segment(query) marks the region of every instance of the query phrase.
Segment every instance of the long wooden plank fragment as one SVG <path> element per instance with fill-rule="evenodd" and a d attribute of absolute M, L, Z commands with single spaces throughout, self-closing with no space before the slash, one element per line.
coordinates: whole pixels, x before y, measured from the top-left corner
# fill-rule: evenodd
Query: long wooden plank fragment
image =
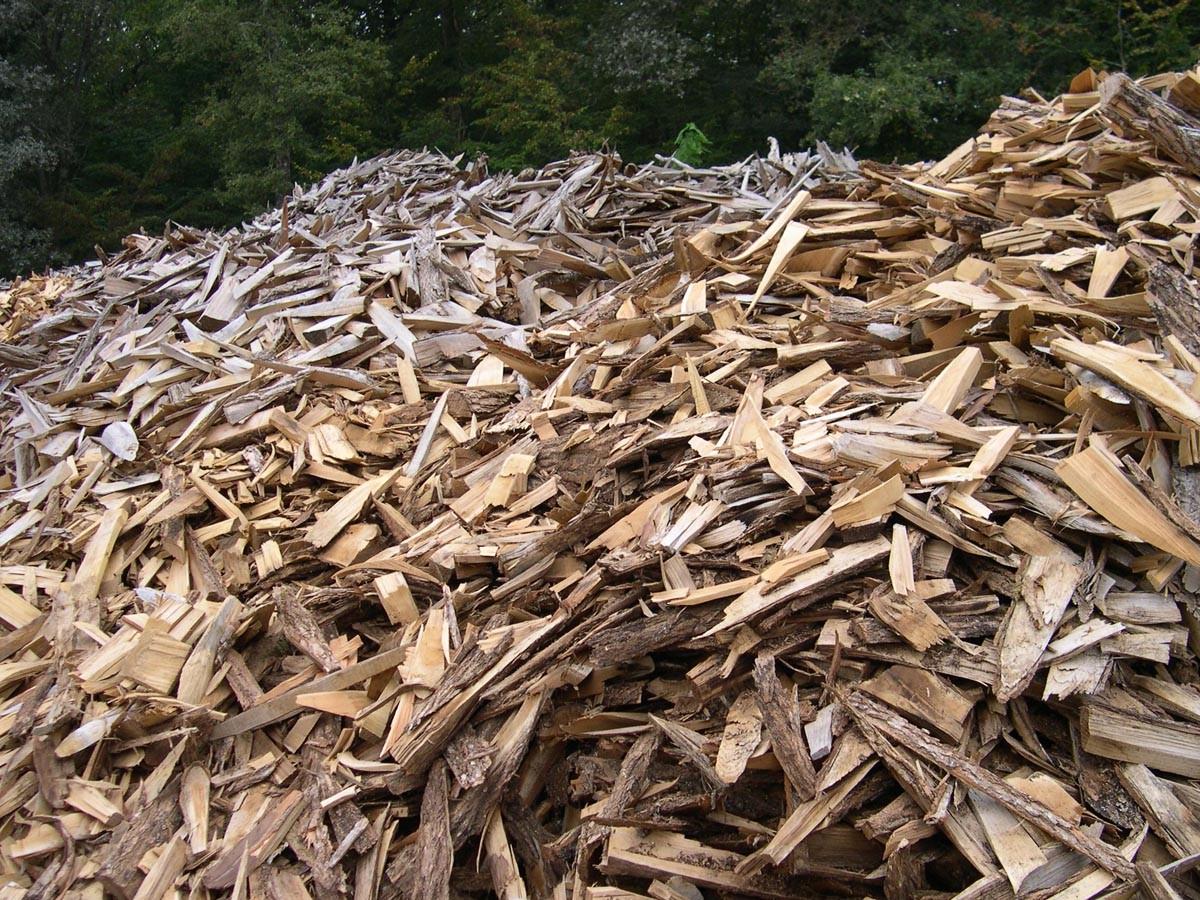
<path fill-rule="evenodd" d="M 784 229 L 782 234 L 752 299 L 749 309 L 753 309 L 764 294 L 772 286 L 783 267 L 809 232 L 809 227 L 801 222 L 789 221 Z"/>
<path fill-rule="evenodd" d="M 792 222 L 796 215 L 804 209 L 812 199 L 811 193 L 806 190 L 800 190 L 783 211 L 779 213 L 759 237 L 741 252 L 729 257 L 729 262 L 738 263 L 750 258 L 756 253 L 770 244 Z"/>
<path fill-rule="evenodd" d="M 1098 373 L 1142 397 L 1163 411 L 1194 427 L 1200 427 L 1200 401 L 1190 395 L 1155 368 L 1119 346 L 1106 343 L 1091 344 L 1060 338 L 1050 342 L 1051 351 L 1060 358 Z"/>
<path fill-rule="evenodd" d="M 1107 521 L 1157 548 L 1195 565 L 1200 565 L 1200 544 L 1192 540 L 1157 510 L 1150 501 L 1125 478 L 1109 457 L 1095 447 L 1090 447 L 1058 464 L 1054 470 L 1072 490 Z"/>
<path fill-rule="evenodd" d="M 933 381 L 921 396 L 918 402 L 946 414 L 953 413 L 961 403 L 972 386 L 982 366 L 982 353 L 977 347 L 967 347 L 960 352 Z"/>
<path fill-rule="evenodd" d="M 871 541 L 839 548 L 831 552 L 829 560 L 792 578 L 773 585 L 760 584 L 743 593 L 727 606 L 721 621 L 706 632 L 705 636 L 724 631 L 819 587 L 845 577 L 882 560 L 890 554 L 890 541 L 881 537 Z"/>
<path fill-rule="evenodd" d="M 922 758 L 938 766 L 970 787 L 995 800 L 1007 809 L 1111 872 L 1127 879 L 1133 877 L 1133 866 L 1115 848 L 1095 838 L 1022 791 L 1015 788 L 991 772 L 972 762 L 952 748 L 914 726 L 902 717 L 861 693 L 855 692 L 846 699 L 848 709 L 861 726 L 875 727 Z"/>
<path fill-rule="evenodd" d="M 228 719 L 215 726 L 211 734 L 213 740 L 236 735 L 280 721 L 303 710 L 295 701 L 301 694 L 344 690 L 393 669 L 403 662 L 409 651 L 409 647 L 400 647 L 380 653 L 369 659 L 292 689 Z"/>
<path fill-rule="evenodd" d="M 1162 719 L 1152 720 L 1126 713 L 1095 703 L 1088 703 L 1080 713 L 1080 728 L 1085 750 L 1098 756 L 1138 764 L 1192 778 L 1200 778 L 1200 726 Z"/>
<path fill-rule="evenodd" d="M 1122 785 L 1139 806 L 1153 829 L 1174 853 L 1181 858 L 1200 853 L 1200 818 L 1192 807 L 1182 802 L 1172 790 L 1169 782 L 1154 775 L 1144 764 L 1128 764 L 1118 768 L 1117 773 Z"/>
<path fill-rule="evenodd" d="M 231 639 L 243 607 L 236 597 L 229 596 L 224 601 L 203 635 L 193 648 L 180 673 L 176 695 L 180 701 L 190 704 L 198 704 L 203 700 L 213 673 L 218 652 Z"/>
<path fill-rule="evenodd" d="M 988 837 L 989 843 L 1005 871 L 1014 892 L 1020 892 L 1026 879 L 1047 861 L 1046 855 L 1022 825 L 1020 820 L 996 801 L 976 791 L 968 791 L 969 800 Z"/>
<path fill-rule="evenodd" d="M 97 528 L 88 543 L 81 563 L 70 588 L 72 597 L 79 599 L 92 599 L 98 596 L 105 569 L 128 516 L 127 506 L 123 503 L 105 511 Z"/>

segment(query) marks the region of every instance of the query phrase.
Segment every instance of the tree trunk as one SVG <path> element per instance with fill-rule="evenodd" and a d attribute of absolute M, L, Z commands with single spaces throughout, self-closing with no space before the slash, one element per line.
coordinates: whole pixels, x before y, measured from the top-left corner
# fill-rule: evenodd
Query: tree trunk
<path fill-rule="evenodd" d="M 1153 92 L 1139 85 L 1123 74 L 1108 76 L 1099 88 L 1104 114 L 1127 136 L 1149 140 L 1192 174 L 1200 176 L 1200 121 L 1172 105 Z"/>

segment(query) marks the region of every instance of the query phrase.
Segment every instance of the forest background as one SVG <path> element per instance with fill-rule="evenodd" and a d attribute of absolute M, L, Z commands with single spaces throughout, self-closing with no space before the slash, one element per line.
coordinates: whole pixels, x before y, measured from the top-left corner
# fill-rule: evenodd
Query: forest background
<path fill-rule="evenodd" d="M 979 128 L 1001 95 L 1032 85 L 1048 96 L 1063 91 L 1070 76 L 1088 65 L 1140 74 L 1195 65 L 1200 43 L 1200 4 L 1187 0 L 1063 0 L 1059 2 L 952 0 L 880 3 L 875 0 L 355 0 L 0 0 L 0 277 L 89 258 L 135 230 L 161 231 L 165 219 L 203 227 L 229 227 L 277 203 L 294 182 L 308 182 L 349 161 L 393 148 L 431 146 L 452 153 L 487 154 L 491 170 L 540 165 L 574 150 L 609 146 L 631 163 L 672 151 L 681 129 L 695 123 L 688 149 L 707 163 L 728 162 L 765 149 L 768 135 L 795 150 L 822 139 L 872 159 L 907 161 L 941 156 Z"/>

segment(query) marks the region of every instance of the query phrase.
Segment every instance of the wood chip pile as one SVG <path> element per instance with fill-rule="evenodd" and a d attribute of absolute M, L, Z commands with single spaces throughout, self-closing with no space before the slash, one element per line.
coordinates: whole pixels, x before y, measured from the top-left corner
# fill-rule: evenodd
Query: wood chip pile
<path fill-rule="evenodd" d="M 351 166 L 237 232 L 135 237 L 92 278 L 24 282 L 0 294 L 0 870 L 0 898 L 694 898 L 703 897 L 1200 897 L 1200 703 L 1195 590 L 1200 583 L 1200 300 L 1192 280 L 1200 198 L 1200 75 L 1131 79 L 1086 72 L 1058 99 L 1006 99 L 979 136 L 930 167 L 857 164 L 842 155 L 778 156 L 721 169 L 625 168 L 612 156 L 579 156 L 526 176 L 496 176 L 432 153 L 404 153 Z"/>

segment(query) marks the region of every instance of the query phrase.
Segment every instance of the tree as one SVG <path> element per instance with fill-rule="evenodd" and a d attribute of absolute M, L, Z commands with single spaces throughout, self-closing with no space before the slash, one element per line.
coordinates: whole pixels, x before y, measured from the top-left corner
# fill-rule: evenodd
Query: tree
<path fill-rule="evenodd" d="M 94 68 L 107 23 L 107 5 L 99 0 L 6 0 L 0 3 L 0 272 L 22 270 L 60 259 L 51 249 L 53 218 L 47 216 L 45 207 L 33 198 L 56 195 L 73 173 L 82 134 L 86 128 L 85 104 L 88 81 Z"/>
<path fill-rule="evenodd" d="M 620 148 L 626 157 L 639 160 L 671 152 L 676 134 L 691 121 L 712 141 L 707 159 L 724 161 L 765 147 L 768 135 L 793 144 L 804 132 L 793 111 L 783 103 L 777 88 L 758 77 L 772 50 L 772 36 L 786 0 L 615 0 L 588 6 L 577 14 L 583 25 L 579 53 L 582 71 L 587 77 L 580 85 L 592 108 L 611 110 L 625 126 Z"/>
<path fill-rule="evenodd" d="M 883 5 L 863 0 L 851 0 L 838 6 L 808 0 L 792 5 L 781 17 L 776 53 L 764 69 L 763 78 L 782 92 L 788 105 L 809 120 L 808 141 L 820 139 L 856 147 L 861 154 L 872 157 L 912 159 L 939 155 L 976 130 L 1002 92 L 1020 89 L 1027 65 L 1010 25 L 989 11 L 992 5 L 972 0 Z"/>
<path fill-rule="evenodd" d="M 37 228 L 22 211 L 24 207 L 23 198 L 29 193 L 22 183 L 23 176 L 52 168 L 56 161 L 54 151 L 45 140 L 38 137 L 31 126 L 31 112 L 37 96 L 45 94 L 45 78 L 38 70 L 21 67 L 11 60 L 0 58 L 0 272 L 21 270 L 39 265 L 47 260 L 50 235 L 47 230 Z"/>
<path fill-rule="evenodd" d="M 379 149 L 373 134 L 372 108 L 383 99 L 387 71 L 383 48 L 376 39 L 356 33 L 351 17 L 332 3 L 286 3 L 273 0 L 175 0 L 160 4 L 154 15 L 130 20 L 139 43 L 154 59 L 155 72 L 146 72 L 146 81 L 131 86 L 131 97 L 155 106 L 179 96 L 176 127 L 160 135 L 153 152 L 172 161 L 174 168 L 190 166 L 215 175 L 215 184 L 195 183 L 183 188 L 190 201 L 179 213 L 196 212 L 204 225 L 269 206 L 297 180 L 312 181 L 356 154 Z"/>
<path fill-rule="evenodd" d="M 384 144 L 375 136 L 376 111 L 385 105 L 388 76 L 385 50 L 377 38 L 362 32 L 351 14 L 327 2 L 284 3 L 279 0 L 121 0 L 107 5 L 112 11 L 92 73 L 85 82 L 81 107 L 86 126 L 71 144 L 75 163 L 58 188 L 41 193 L 39 203 L 60 247 L 73 259 L 87 256 L 96 242 L 115 246 L 124 234 L 142 228 L 159 231 L 167 217 L 196 226 L 227 227 L 276 203 L 295 181 L 310 181 L 357 155 L 376 153 Z"/>
<path fill-rule="evenodd" d="M 497 165 L 508 168 L 536 165 L 562 156 L 574 149 L 594 149 L 608 139 L 619 137 L 615 121 L 606 122 L 583 102 L 575 74 L 579 64 L 578 55 L 568 48 L 564 35 L 574 22 L 536 12 L 527 0 L 515 0 L 509 5 L 509 26 L 501 44 L 507 51 L 505 57 L 472 73 L 465 81 L 476 114 L 474 125 Z"/>

